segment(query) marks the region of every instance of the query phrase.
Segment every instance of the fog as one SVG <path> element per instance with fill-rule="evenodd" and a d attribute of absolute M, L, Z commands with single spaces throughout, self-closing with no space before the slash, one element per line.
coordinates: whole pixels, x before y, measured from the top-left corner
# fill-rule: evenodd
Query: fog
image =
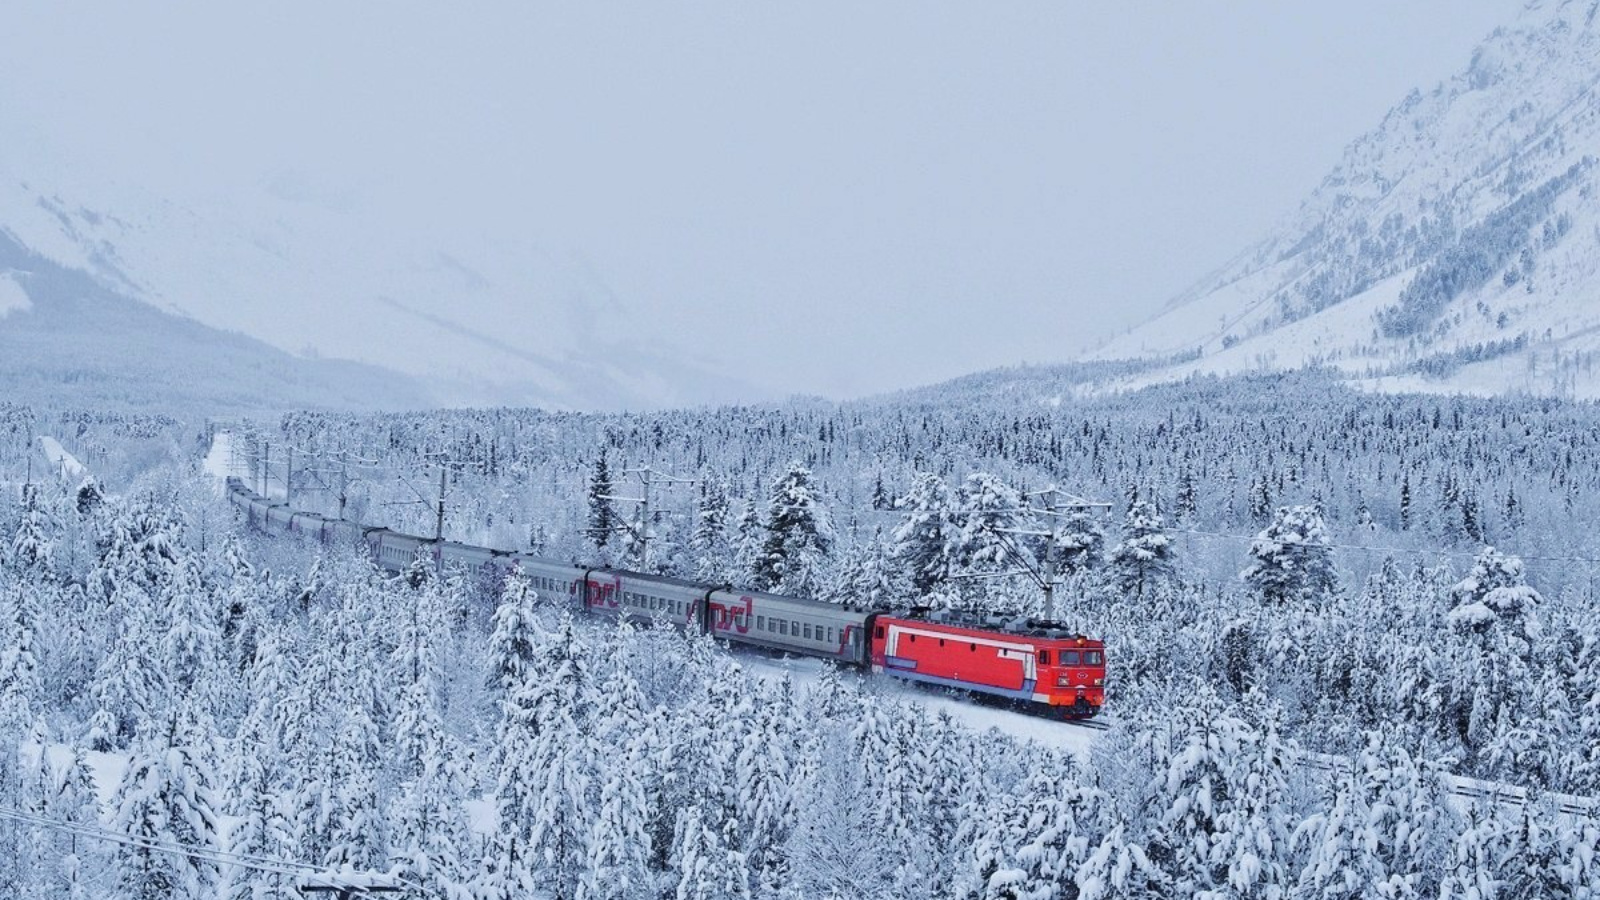
<path fill-rule="evenodd" d="M 0 54 L 0 106 L 14 127 L 74 170 L 127 181 L 172 198 L 224 197 L 260 187 L 379 220 L 418 241 L 510 243 L 580 265 L 639 335 L 711 356 L 760 392 L 857 396 L 1024 361 L 1064 361 L 1151 314 L 1168 298 L 1266 233 L 1331 168 L 1343 147 L 1417 85 L 1426 89 L 1464 65 L 1476 40 L 1516 15 L 1516 0 L 1321 3 L 738 3 L 328 3 L 284 0 L 271 4 L 8 4 Z M 318 328 L 314 303 L 290 315 L 250 314 L 210 297 L 179 300 L 193 315 L 296 349 Z M 377 337 L 343 326 L 318 338 L 320 353 L 383 360 Z M 513 284 L 471 295 L 475 325 L 525 308 Z"/>

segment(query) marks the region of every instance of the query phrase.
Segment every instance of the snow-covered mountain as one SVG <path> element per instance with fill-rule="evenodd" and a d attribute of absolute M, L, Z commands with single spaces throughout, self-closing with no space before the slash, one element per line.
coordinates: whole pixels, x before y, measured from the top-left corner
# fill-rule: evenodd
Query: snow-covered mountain
<path fill-rule="evenodd" d="M 423 234 L 412 220 L 403 225 L 359 195 L 294 172 L 280 172 L 249 183 L 198 178 L 193 185 L 155 187 L 110 154 L 86 154 L 92 162 L 73 161 L 21 127 L 18 138 L 0 147 L 0 227 L 17 245 L 50 262 L 88 275 L 99 287 L 217 328 L 248 334 L 305 359 L 339 357 L 400 372 L 425 384 L 434 402 L 444 405 L 508 404 L 590 409 L 651 408 L 747 398 L 756 392 L 691 351 L 662 344 L 581 260 L 561 258 L 511 234 L 466 234 L 457 226 Z M 15 291 L 0 288 L 0 312 L 15 301 Z"/>
<path fill-rule="evenodd" d="M 7 399 L 38 404 L 166 411 L 190 414 L 265 414 L 298 407 L 347 410 L 414 408 L 430 405 L 429 393 L 412 378 L 388 370 L 350 362 L 299 358 L 239 333 L 222 331 L 130 298 L 81 270 L 57 263 L 24 246 L 14 235 L 0 228 L 0 379 Z"/>
<path fill-rule="evenodd" d="M 1600 346 L 1600 202 L 1600 4 L 1593 0 L 1533 0 L 1514 24 L 1497 30 L 1474 50 L 1467 68 L 1430 91 L 1413 91 L 1372 131 L 1349 145 L 1342 160 L 1281 227 L 1171 302 L 1157 317 L 1096 349 L 1090 360 L 1164 358 L 1166 365 L 1128 380 L 1132 384 L 1195 375 L 1328 365 L 1374 388 L 1600 396 L 1600 376 L 1592 366 Z"/>

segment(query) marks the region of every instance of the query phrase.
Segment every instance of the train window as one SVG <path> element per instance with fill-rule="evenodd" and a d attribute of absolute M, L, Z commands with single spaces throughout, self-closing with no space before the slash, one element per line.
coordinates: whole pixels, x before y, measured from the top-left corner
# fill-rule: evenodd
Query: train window
<path fill-rule="evenodd" d="M 1062 651 L 1062 665 L 1075 666 L 1080 664 L 1080 655 L 1078 651 L 1074 650 Z"/>
<path fill-rule="evenodd" d="M 1038 652 L 1038 663 L 1041 665 L 1050 665 L 1050 652 L 1046 650 L 1042 650 Z"/>
<path fill-rule="evenodd" d="M 875 629 L 875 638 L 882 639 L 885 635 L 885 630 L 883 626 L 877 626 Z"/>
<path fill-rule="evenodd" d="M 756 631 L 765 631 L 767 627 L 766 624 L 766 619 L 764 615 L 758 615 L 756 618 Z"/>
<path fill-rule="evenodd" d="M 943 638 L 939 638 L 939 645 L 940 647 L 944 647 L 947 641 Z"/>
<path fill-rule="evenodd" d="M 800 623 L 796 620 L 792 620 L 790 623 L 791 627 L 791 636 L 799 637 L 801 633 Z"/>
<path fill-rule="evenodd" d="M 1103 657 L 1101 651 L 1085 651 L 1085 664 L 1091 666 L 1098 666 L 1103 665 Z"/>
<path fill-rule="evenodd" d="M 803 637 L 808 640 L 812 639 L 812 628 L 810 623 L 805 623 L 803 627 Z"/>
<path fill-rule="evenodd" d="M 917 635 L 913 633 L 909 635 L 909 641 L 913 643 L 917 640 Z"/>
<path fill-rule="evenodd" d="M 976 648 L 976 643 L 969 643 L 969 651 L 975 652 Z"/>
<path fill-rule="evenodd" d="M 787 636 L 788 632 L 788 621 L 779 619 L 778 622 L 778 633 L 781 635 Z"/>

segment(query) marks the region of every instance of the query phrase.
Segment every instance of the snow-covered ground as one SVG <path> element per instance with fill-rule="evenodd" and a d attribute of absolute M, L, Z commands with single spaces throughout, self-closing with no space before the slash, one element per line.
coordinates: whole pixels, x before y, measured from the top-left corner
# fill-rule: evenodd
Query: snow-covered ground
<path fill-rule="evenodd" d="M 53 437 L 39 436 L 38 441 L 43 452 L 54 471 L 66 479 L 75 481 L 81 479 L 89 474 L 88 469 L 84 466 Z"/>
<path fill-rule="evenodd" d="M 31 308 L 32 304 L 30 298 L 18 283 L 14 276 L 7 274 L 0 277 L 0 320 L 12 312 L 24 312 Z"/>
<path fill-rule="evenodd" d="M 1104 733 L 1100 730 L 1082 727 L 981 704 L 973 698 L 964 698 L 924 688 L 885 676 L 875 679 L 874 688 L 899 700 L 919 705 L 934 713 L 947 712 L 958 724 L 980 731 L 993 729 L 1017 738 L 1030 740 L 1086 758 L 1094 742 Z M 802 657 L 776 657 L 753 652 L 735 652 L 737 659 L 748 671 L 773 681 L 788 675 L 796 685 L 813 684 L 823 671 L 824 661 Z"/>

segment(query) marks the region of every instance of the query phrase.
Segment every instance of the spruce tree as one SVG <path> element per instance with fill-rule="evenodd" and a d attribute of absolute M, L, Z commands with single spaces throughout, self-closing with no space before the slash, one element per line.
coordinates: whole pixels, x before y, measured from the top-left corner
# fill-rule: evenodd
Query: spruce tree
<path fill-rule="evenodd" d="M 604 447 L 597 458 L 589 481 L 588 496 L 589 515 L 587 534 L 597 549 L 604 550 L 621 521 L 617 515 L 610 499 L 614 492 L 606 451 Z"/>
<path fill-rule="evenodd" d="M 807 596 L 817 593 L 822 561 L 832 549 L 834 538 L 830 522 L 814 491 L 810 469 L 795 461 L 772 485 L 765 522 L 766 535 L 754 571 L 758 587 L 779 592 Z"/>
<path fill-rule="evenodd" d="M 1251 565 L 1241 573 L 1241 579 L 1269 604 L 1314 603 L 1327 598 L 1337 586 L 1326 529 L 1321 513 L 1313 506 L 1279 507 L 1272 524 L 1256 536 L 1250 547 Z"/>
<path fill-rule="evenodd" d="M 921 474 L 902 504 L 906 517 L 891 535 L 893 559 L 898 564 L 918 596 L 925 596 L 944 584 L 953 569 L 958 528 L 952 520 L 953 502 L 945 482 L 934 473 Z"/>
<path fill-rule="evenodd" d="M 1171 539 L 1165 532 L 1164 521 L 1153 504 L 1146 501 L 1137 501 L 1130 508 L 1122 528 L 1122 539 L 1110 553 L 1110 563 L 1115 583 L 1124 596 L 1137 600 L 1146 600 L 1172 577 L 1173 561 Z"/>

